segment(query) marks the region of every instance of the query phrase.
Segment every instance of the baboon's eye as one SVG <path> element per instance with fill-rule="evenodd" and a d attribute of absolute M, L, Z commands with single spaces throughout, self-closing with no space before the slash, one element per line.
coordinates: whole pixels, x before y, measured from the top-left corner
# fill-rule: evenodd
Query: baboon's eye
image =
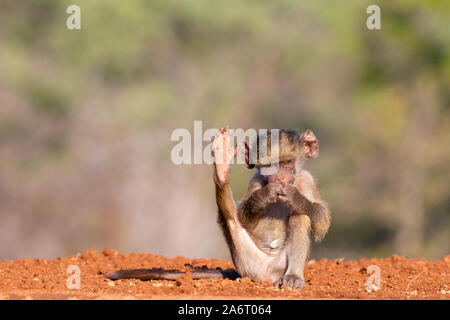
<path fill-rule="evenodd" d="M 292 162 L 293 161 L 282 161 L 278 164 L 282 167 L 287 167 L 291 166 Z"/>

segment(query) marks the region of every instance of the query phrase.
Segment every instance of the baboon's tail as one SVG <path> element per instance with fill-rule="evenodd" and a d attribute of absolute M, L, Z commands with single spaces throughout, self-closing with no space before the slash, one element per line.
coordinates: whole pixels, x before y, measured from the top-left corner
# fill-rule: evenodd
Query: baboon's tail
<path fill-rule="evenodd" d="M 166 270 L 159 268 L 153 268 L 151 269 L 133 269 L 119 270 L 105 275 L 105 277 L 111 280 L 127 279 L 152 280 L 175 280 L 181 276 L 183 276 L 186 272 L 175 270 Z M 202 279 L 220 279 L 225 278 L 234 280 L 240 276 L 234 269 L 223 270 L 219 268 L 217 269 L 201 269 L 191 270 L 192 278 L 193 280 Z"/>

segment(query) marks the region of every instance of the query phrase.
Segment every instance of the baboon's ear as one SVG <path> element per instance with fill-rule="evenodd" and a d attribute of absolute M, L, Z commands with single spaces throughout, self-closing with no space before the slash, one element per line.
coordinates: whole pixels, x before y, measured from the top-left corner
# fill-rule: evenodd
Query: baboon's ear
<path fill-rule="evenodd" d="M 255 166 L 255 164 L 250 164 L 249 158 L 250 154 L 250 149 L 249 145 L 246 140 L 244 143 L 245 149 L 245 153 L 244 166 L 249 169 L 253 169 Z"/>
<path fill-rule="evenodd" d="M 319 154 L 319 146 L 318 141 L 312 130 L 308 130 L 303 133 L 301 138 L 304 150 L 305 150 L 305 156 L 312 159 L 316 158 Z"/>

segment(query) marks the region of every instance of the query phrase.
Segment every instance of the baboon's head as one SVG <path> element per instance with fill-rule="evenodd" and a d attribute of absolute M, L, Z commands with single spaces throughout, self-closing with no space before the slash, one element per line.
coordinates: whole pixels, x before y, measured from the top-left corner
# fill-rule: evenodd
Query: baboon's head
<path fill-rule="evenodd" d="M 266 134 L 257 136 L 256 141 L 250 141 L 250 145 L 246 144 L 246 153 L 244 166 L 250 169 L 255 167 L 259 170 L 265 167 L 279 167 L 277 174 L 286 175 L 289 170 L 294 169 L 296 175 L 302 168 L 306 159 L 317 158 L 319 151 L 318 141 L 312 130 L 307 130 L 301 134 L 297 130 L 279 129 L 277 134 L 271 130 Z M 280 178 L 276 176 L 271 178 L 277 180 Z M 287 178 L 281 178 L 284 182 Z"/>

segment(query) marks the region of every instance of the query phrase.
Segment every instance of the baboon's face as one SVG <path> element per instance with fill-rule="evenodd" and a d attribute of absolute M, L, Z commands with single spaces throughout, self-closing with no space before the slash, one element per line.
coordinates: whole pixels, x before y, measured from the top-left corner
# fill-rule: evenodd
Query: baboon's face
<path fill-rule="evenodd" d="M 288 183 L 292 184 L 294 182 L 295 178 L 295 163 L 294 159 L 289 161 L 283 161 L 279 162 L 279 166 L 277 171 L 275 174 L 268 176 L 268 182 L 271 183 L 280 183 L 278 184 Z"/>

